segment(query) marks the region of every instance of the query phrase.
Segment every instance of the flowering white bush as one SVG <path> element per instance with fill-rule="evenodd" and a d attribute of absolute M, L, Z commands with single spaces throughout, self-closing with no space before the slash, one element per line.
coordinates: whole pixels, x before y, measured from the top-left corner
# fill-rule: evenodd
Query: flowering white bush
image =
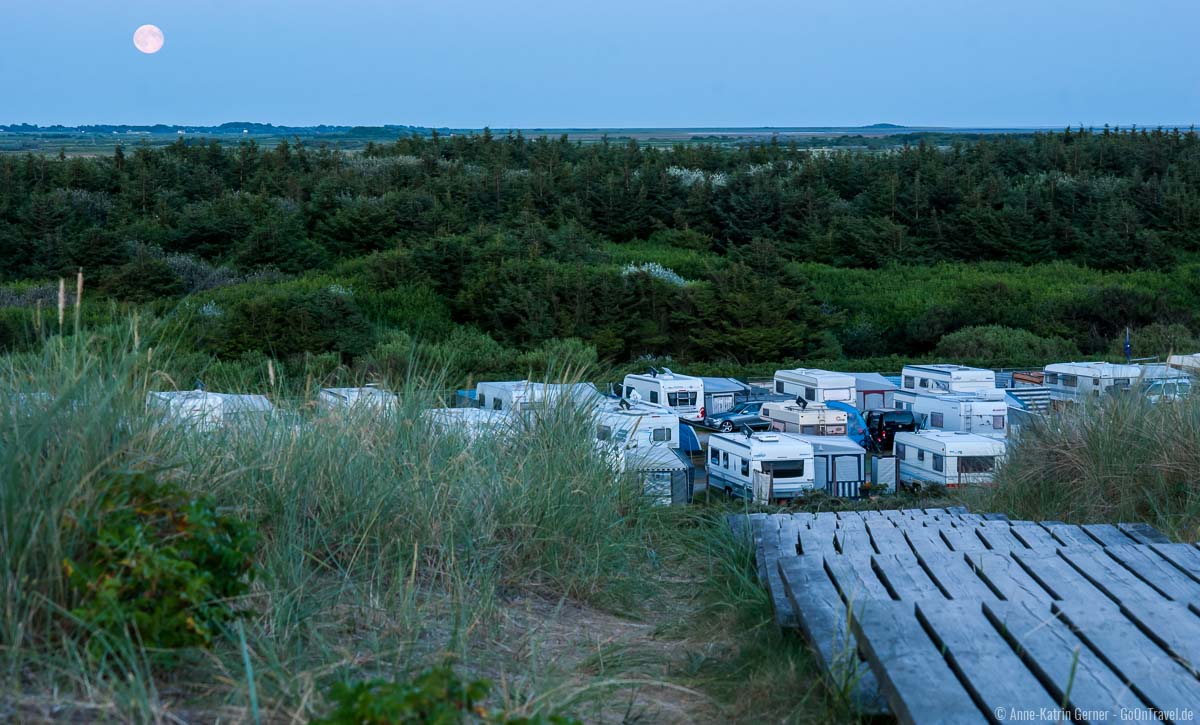
<path fill-rule="evenodd" d="M 631 263 L 625 266 L 622 271 L 622 276 L 629 276 L 634 274 L 643 273 L 672 285 L 682 287 L 690 282 L 674 271 L 656 262 L 648 262 L 639 264 Z"/>

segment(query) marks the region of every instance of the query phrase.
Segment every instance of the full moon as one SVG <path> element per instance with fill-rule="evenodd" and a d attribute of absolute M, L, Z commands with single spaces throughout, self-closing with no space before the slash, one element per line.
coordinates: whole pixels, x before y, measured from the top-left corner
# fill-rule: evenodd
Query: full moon
<path fill-rule="evenodd" d="M 139 26 L 135 32 L 133 37 L 133 41 L 136 48 L 143 53 L 148 54 L 153 54 L 159 51 L 162 47 L 164 43 L 164 36 L 161 30 L 157 26 L 150 24 Z"/>

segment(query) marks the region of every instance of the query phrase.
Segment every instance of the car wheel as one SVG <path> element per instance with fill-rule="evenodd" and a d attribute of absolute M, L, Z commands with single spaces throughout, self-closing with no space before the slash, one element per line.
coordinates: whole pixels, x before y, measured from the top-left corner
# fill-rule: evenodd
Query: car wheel
<path fill-rule="evenodd" d="M 719 428 L 721 432 L 732 432 L 734 427 L 732 421 L 722 421 Z"/>

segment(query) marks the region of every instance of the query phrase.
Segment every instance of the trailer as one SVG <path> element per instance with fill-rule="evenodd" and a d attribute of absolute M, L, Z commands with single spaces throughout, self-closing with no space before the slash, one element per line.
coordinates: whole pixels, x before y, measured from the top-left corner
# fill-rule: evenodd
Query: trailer
<path fill-rule="evenodd" d="M 481 382 L 476 385 L 474 400 L 476 406 L 485 409 L 510 413 L 529 411 L 539 406 L 566 401 L 570 401 L 576 404 L 585 405 L 602 396 L 594 386 L 588 383 L 558 384 L 522 380 L 518 381 L 503 381 Z"/>
<path fill-rule="evenodd" d="M 953 488 L 971 485 L 991 484 L 1006 452 L 1006 444 L 1003 440 L 962 432 L 921 431 L 896 433 L 894 448 L 898 468 L 897 475 L 898 484 L 913 489 L 932 484 Z"/>
<path fill-rule="evenodd" d="M 702 423 L 706 413 L 704 406 L 704 386 L 702 378 L 674 373 L 668 367 L 661 370 L 651 368 L 648 373 L 626 375 L 623 382 L 622 397 L 633 403 L 645 402 L 668 407 L 686 422 Z"/>
<path fill-rule="evenodd" d="M 398 397 L 394 392 L 384 390 L 374 385 L 369 385 L 364 387 L 322 388 L 317 399 L 318 405 L 327 410 L 344 410 L 392 411 L 397 407 Z"/>
<path fill-rule="evenodd" d="M 897 409 L 908 409 L 916 395 L 934 393 L 969 393 L 996 390 L 995 373 L 990 370 L 953 364 L 927 364 L 903 366 L 900 389 L 894 395 L 894 404 Z"/>
<path fill-rule="evenodd" d="M 733 378 L 721 377 L 700 377 L 703 387 L 703 401 L 702 406 L 707 417 L 731 410 L 737 404 L 752 399 L 752 386 L 746 383 Z"/>
<path fill-rule="evenodd" d="M 847 435 L 849 416 L 847 412 L 821 404 L 806 404 L 793 401 L 789 402 L 770 401 L 761 407 L 759 415 L 768 422 L 772 431 L 817 435 L 842 436 Z"/>
<path fill-rule="evenodd" d="M 716 434 L 710 435 L 706 467 L 709 488 L 724 491 L 727 495 L 763 502 L 794 499 L 812 491 L 814 487 L 814 457 L 812 445 L 794 435 L 784 433 Z"/>
<path fill-rule="evenodd" d="M 1098 398 L 1103 395 L 1127 393 L 1133 389 L 1135 383 L 1142 373 L 1142 369 L 1136 365 L 1126 365 L 1095 361 L 1085 362 L 1057 363 L 1045 366 L 1043 370 L 1043 385 L 1049 390 L 1053 400 L 1061 402 L 1074 402 L 1090 398 Z"/>
<path fill-rule="evenodd" d="M 679 417 L 670 408 L 645 404 L 633 404 L 627 401 L 606 398 L 597 402 L 592 410 L 596 420 L 596 440 L 611 442 L 624 449 L 655 447 L 680 448 L 681 436 Z"/>
<path fill-rule="evenodd" d="M 250 394 L 232 394 L 214 393 L 198 389 L 189 391 L 174 391 L 152 392 L 147 395 L 147 408 L 159 414 L 161 423 L 168 425 L 179 425 L 206 432 L 227 426 L 247 427 L 264 424 L 274 412 L 274 407 L 265 396 Z"/>
<path fill-rule="evenodd" d="M 864 411 L 894 407 L 894 399 L 898 386 L 880 374 L 874 373 L 850 373 L 855 380 L 856 397 L 855 406 L 859 411 Z"/>
<path fill-rule="evenodd" d="M 469 442 L 473 442 L 486 439 L 501 439 L 514 433 L 516 429 L 515 420 L 508 412 L 475 408 L 435 408 L 423 411 L 422 416 L 435 430 L 443 434 L 459 435 Z"/>
<path fill-rule="evenodd" d="M 798 368 L 787 370 L 777 370 L 774 375 L 774 389 L 777 394 L 800 397 L 811 403 L 820 403 L 835 401 L 853 404 L 856 399 L 855 378 L 849 374 L 817 369 Z"/>
<path fill-rule="evenodd" d="M 1171 367 L 1194 375 L 1200 373 L 1200 353 L 1195 353 L 1191 354 L 1175 354 L 1169 355 L 1167 364 Z"/>
<path fill-rule="evenodd" d="M 971 433 L 993 438 L 1005 438 L 1007 434 L 1007 421 L 1008 403 L 1002 390 L 977 393 L 950 393 L 934 395 L 916 395 L 908 409 L 922 423 L 921 427 L 933 430 Z"/>
<path fill-rule="evenodd" d="M 643 494 L 655 505 L 686 505 L 692 501 L 694 478 L 693 468 L 678 449 L 655 446 L 622 451 L 622 470 L 640 479 Z"/>
<path fill-rule="evenodd" d="M 793 435 L 796 439 L 804 441 L 813 448 L 813 471 L 814 487 L 818 490 L 824 490 L 831 496 L 854 499 L 861 498 L 866 481 L 866 450 L 852 439 L 841 436 Z"/>

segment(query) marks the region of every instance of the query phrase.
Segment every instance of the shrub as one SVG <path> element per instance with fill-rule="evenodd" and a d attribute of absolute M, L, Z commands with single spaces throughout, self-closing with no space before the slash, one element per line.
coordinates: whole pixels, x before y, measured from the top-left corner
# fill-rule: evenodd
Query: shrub
<path fill-rule="evenodd" d="M 91 518 L 82 522 L 86 544 L 80 556 L 65 562 L 66 574 L 80 601 L 71 613 L 89 628 L 122 636 L 127 628 L 133 630 L 146 647 L 173 648 L 210 645 L 221 625 L 237 616 L 229 602 L 246 591 L 253 572 L 251 559 L 256 539 L 250 526 L 217 512 L 214 502 L 205 498 L 188 498 L 178 487 L 159 483 L 147 474 L 120 474 L 101 482 L 102 494 Z"/>
<path fill-rule="evenodd" d="M 1026 330 L 992 325 L 963 328 L 942 337 L 936 346 L 936 353 L 939 357 L 997 365 L 1013 365 L 1034 364 L 1080 358 L 1080 352 L 1073 342 L 1057 337 L 1044 338 Z"/>
<path fill-rule="evenodd" d="M 508 725 L 566 725 L 580 722 L 572 718 L 556 714 L 527 717 L 513 717 L 501 711 L 488 710 L 481 704 L 491 690 L 491 683 L 485 680 L 463 682 L 449 665 L 442 665 L 425 671 L 409 682 L 390 682 L 379 680 L 355 683 L 334 683 L 329 698 L 336 704 L 332 713 L 314 722 L 326 725 L 412 725 L 431 723 L 442 725 L 466 722 L 487 723 L 502 723 Z"/>

